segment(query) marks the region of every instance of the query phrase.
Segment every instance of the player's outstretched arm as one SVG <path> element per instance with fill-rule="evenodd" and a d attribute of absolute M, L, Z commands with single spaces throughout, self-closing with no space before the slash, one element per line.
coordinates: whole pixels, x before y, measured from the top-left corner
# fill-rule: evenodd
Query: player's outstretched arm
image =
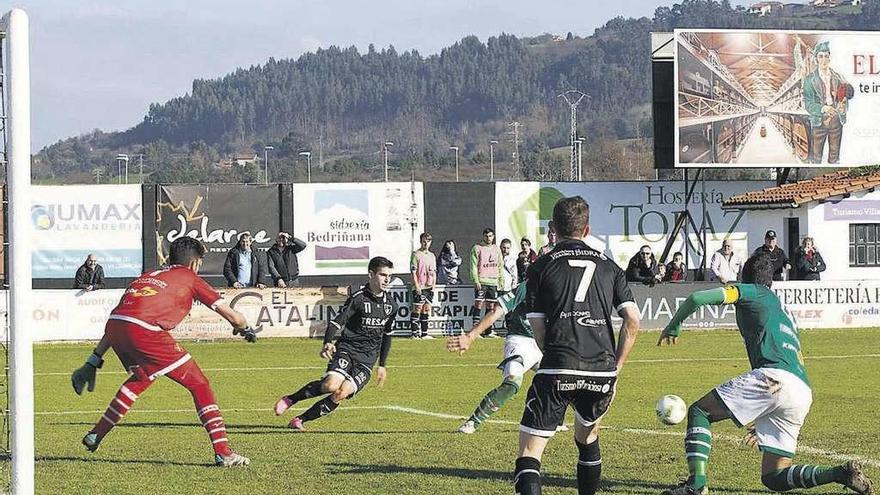
<path fill-rule="evenodd" d="M 94 391 L 96 380 L 96 373 L 98 368 L 102 367 L 104 361 L 103 356 L 110 347 L 109 340 L 105 333 L 102 337 L 91 354 L 86 361 L 84 365 L 74 371 L 71 376 L 72 387 L 77 395 L 81 395 L 83 390 L 87 386 L 89 392 Z"/>
<path fill-rule="evenodd" d="M 255 332 L 249 325 L 245 317 L 239 312 L 233 309 L 226 303 L 216 305 L 215 311 L 230 323 L 233 327 L 233 335 L 241 335 L 247 341 L 252 343 L 256 342 L 257 338 Z"/>
<path fill-rule="evenodd" d="M 640 321 L 638 311 L 636 305 L 627 305 L 621 309 L 621 316 L 623 320 L 618 341 L 618 347 L 616 351 L 617 357 L 617 361 L 616 365 L 619 372 L 622 368 L 626 360 L 636 341 L 637 335 L 640 329 Z"/>
<path fill-rule="evenodd" d="M 716 305 L 735 302 L 737 297 L 738 291 L 735 286 L 725 286 L 692 293 L 680 306 L 671 320 L 664 329 L 661 334 L 657 344 L 658 346 L 675 344 L 681 331 L 681 324 L 700 307 L 707 305 Z"/>
<path fill-rule="evenodd" d="M 485 330 L 492 326 L 505 312 L 504 308 L 500 305 L 496 305 L 493 311 L 482 318 L 468 333 L 457 336 L 448 337 L 446 347 L 449 352 L 459 352 L 460 355 L 463 355 Z"/>

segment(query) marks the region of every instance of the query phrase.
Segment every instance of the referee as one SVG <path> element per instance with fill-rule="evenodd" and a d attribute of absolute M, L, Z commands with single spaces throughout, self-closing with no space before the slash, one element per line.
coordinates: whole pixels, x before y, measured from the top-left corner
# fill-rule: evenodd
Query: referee
<path fill-rule="evenodd" d="M 528 393 L 520 426 L 519 451 L 514 473 L 515 493 L 522 495 L 541 494 L 540 470 L 542 454 L 549 440 L 563 422 L 567 406 L 575 410 L 575 441 L 578 449 L 577 478 L 579 495 L 594 495 L 598 489 L 602 463 L 598 436 L 600 419 L 607 412 L 614 396 L 617 376 L 635 342 L 639 327 L 639 314 L 623 270 L 600 252 L 589 247 L 583 241 L 590 233 L 589 206 L 581 196 L 558 200 L 553 211 L 553 221 L 560 240 L 552 250 L 528 268 L 526 306 L 535 338 L 544 355 Z M 612 323 L 612 310 L 623 318 L 619 339 L 615 339 Z"/>

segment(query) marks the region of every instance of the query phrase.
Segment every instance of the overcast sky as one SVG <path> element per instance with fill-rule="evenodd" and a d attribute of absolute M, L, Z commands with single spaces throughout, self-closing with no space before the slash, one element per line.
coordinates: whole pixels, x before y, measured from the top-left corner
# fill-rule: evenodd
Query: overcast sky
<path fill-rule="evenodd" d="M 370 42 L 381 48 L 391 44 L 400 52 L 416 48 L 422 55 L 432 54 L 464 36 L 474 34 L 482 40 L 502 32 L 530 36 L 547 32 L 564 34 L 570 31 L 585 37 L 613 16 L 650 17 L 658 6 L 675 3 L 665 0 L 442 0 L 251 0 L 245 3 L 222 0 L 22 0 L 14 4 L 7 3 L 3 11 L 13 6 L 24 8 L 29 15 L 31 38 L 33 149 L 94 129 L 117 130 L 129 128 L 141 120 L 150 104 L 188 93 L 194 78 L 214 78 L 232 72 L 235 68 L 264 63 L 268 58 L 293 58 L 320 47 L 354 45 L 364 50 Z"/>

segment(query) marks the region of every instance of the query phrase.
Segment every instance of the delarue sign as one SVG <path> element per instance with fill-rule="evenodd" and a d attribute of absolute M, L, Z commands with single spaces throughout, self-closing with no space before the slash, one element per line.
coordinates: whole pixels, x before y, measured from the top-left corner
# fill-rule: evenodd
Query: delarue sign
<path fill-rule="evenodd" d="M 241 233 L 250 232 L 254 241 L 252 248 L 263 252 L 271 246 L 277 233 L 281 229 L 279 191 L 278 185 L 263 186 L 253 185 L 206 185 L 188 186 L 161 186 L 158 191 L 157 214 L 157 223 L 159 244 L 157 265 L 166 264 L 170 245 L 175 239 L 186 236 L 201 240 L 208 249 L 200 274 L 207 276 L 222 276 L 224 263 L 228 250 L 235 246 Z M 264 254 L 260 262 L 265 263 Z"/>

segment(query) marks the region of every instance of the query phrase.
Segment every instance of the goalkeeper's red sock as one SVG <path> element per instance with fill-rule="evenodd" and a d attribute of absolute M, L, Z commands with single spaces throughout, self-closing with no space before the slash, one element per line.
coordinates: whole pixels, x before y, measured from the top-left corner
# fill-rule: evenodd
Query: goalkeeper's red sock
<path fill-rule="evenodd" d="M 91 431 L 96 434 L 99 442 L 116 424 L 120 422 L 133 405 L 139 396 L 153 383 L 147 379 L 139 379 L 136 375 L 132 375 L 129 379 L 125 381 L 118 391 L 105 412 Z"/>
<path fill-rule="evenodd" d="M 215 454 L 227 456 L 232 453 L 227 436 L 226 427 L 208 380 L 193 359 L 166 375 L 171 379 L 185 387 L 191 392 L 199 418 L 207 432 L 212 444 Z"/>

